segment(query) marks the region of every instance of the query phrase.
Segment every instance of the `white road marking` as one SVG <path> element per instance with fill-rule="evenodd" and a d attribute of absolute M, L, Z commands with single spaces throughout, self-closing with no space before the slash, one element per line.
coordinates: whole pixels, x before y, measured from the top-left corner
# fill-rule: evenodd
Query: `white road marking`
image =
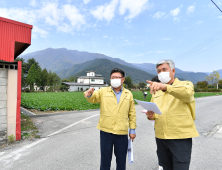
<path fill-rule="evenodd" d="M 10 160 L 11 161 L 7 161 L 8 158 L 10 158 L 14 160 L 18 160 L 16 159 L 20 158 L 21 154 L 21 152 L 23 152 L 32 147 L 48 139 L 50 136 L 55 135 L 67 129 L 72 127 L 73 126 L 81 122 L 89 119 L 99 115 L 100 114 L 96 114 L 96 115 L 91 116 L 81 120 L 70 125 L 55 132 L 47 136 L 47 138 L 43 138 L 37 141 L 23 147 L 22 148 L 12 152 L 4 156 L 1 156 L 2 155 L 5 153 L 3 151 L 2 154 L 0 154 L 0 161 L 4 161 L 5 163 L 6 164 L 12 161 Z M 14 155 L 14 159 L 13 157 Z"/>

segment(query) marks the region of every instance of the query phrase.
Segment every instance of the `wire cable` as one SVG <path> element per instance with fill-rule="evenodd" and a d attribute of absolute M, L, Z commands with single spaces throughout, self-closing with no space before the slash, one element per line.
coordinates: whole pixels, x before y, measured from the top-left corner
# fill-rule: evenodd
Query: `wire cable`
<path fill-rule="evenodd" d="M 213 0 L 211 0 L 220 11 L 222 12 L 222 11 Z"/>

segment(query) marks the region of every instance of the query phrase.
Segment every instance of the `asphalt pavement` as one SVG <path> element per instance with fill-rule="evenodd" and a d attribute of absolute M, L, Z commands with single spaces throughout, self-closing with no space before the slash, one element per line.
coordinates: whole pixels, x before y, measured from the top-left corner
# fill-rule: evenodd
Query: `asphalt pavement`
<path fill-rule="evenodd" d="M 73 113 L 54 115 L 43 117 L 32 117 L 39 129 L 41 138 L 33 141 L 26 141 L 8 149 L 0 149 L 0 169 L 9 170 L 31 170 L 99 170 L 100 161 L 99 129 L 95 129 L 99 119 L 99 110 L 90 110 L 92 111 L 71 112 Z M 191 160 L 190 170 L 222 170 L 222 161 L 221 163 L 222 154 L 222 96 L 216 96 L 212 97 L 196 98 L 196 119 L 195 123 L 200 136 L 193 139 L 192 162 Z M 127 170 L 156 170 L 158 166 L 156 152 L 154 129 L 150 121 L 148 121 L 145 114 L 140 111 L 144 109 L 137 105 L 136 107 L 137 115 L 137 125 L 136 132 L 137 136 L 134 142 L 134 163 L 132 164 L 127 163 Z M 115 170 L 115 156 L 113 155 L 111 170 Z"/>

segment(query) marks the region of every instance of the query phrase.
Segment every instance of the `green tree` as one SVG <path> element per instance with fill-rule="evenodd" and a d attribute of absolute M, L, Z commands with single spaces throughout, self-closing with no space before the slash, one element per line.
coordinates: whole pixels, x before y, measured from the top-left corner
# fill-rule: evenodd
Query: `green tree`
<path fill-rule="evenodd" d="M 45 86 L 47 86 L 48 76 L 48 70 L 47 72 L 46 68 L 44 68 L 41 73 L 41 86 L 43 86 L 43 90 L 45 90 Z"/>
<path fill-rule="evenodd" d="M 26 68 L 26 72 L 28 72 L 32 65 L 34 64 L 37 70 L 40 66 L 39 63 L 33 58 L 31 58 L 27 60 Z"/>
<path fill-rule="evenodd" d="M 16 61 L 21 61 L 22 63 L 22 69 L 21 82 L 21 87 L 25 87 L 27 85 L 25 73 L 26 71 L 26 66 L 25 59 L 19 57 L 14 60 Z"/>
<path fill-rule="evenodd" d="M 206 81 L 202 81 L 200 82 L 200 81 L 196 83 L 198 84 L 196 84 L 198 88 L 206 88 L 208 86 L 208 82 Z"/>
<path fill-rule="evenodd" d="M 210 83 L 208 84 L 215 85 L 216 82 L 217 84 L 220 79 L 220 77 L 219 72 L 215 71 L 213 71 L 213 73 L 206 77 L 206 81 L 207 81 Z"/>
<path fill-rule="evenodd" d="M 30 91 L 34 91 L 34 83 L 36 82 L 37 78 L 37 72 L 35 64 L 33 64 L 30 68 L 28 72 L 27 78 L 27 82 L 29 86 L 30 84 Z"/>
<path fill-rule="evenodd" d="M 76 77 L 72 75 L 72 76 L 69 77 L 69 82 L 76 82 L 77 81 L 77 77 Z"/>
<path fill-rule="evenodd" d="M 132 88 L 133 87 L 132 80 L 130 76 L 127 76 L 125 79 L 124 83 L 126 84 L 128 88 Z"/>
<path fill-rule="evenodd" d="M 143 82 L 140 82 L 139 85 L 140 88 L 145 88 L 147 84 Z"/>
<path fill-rule="evenodd" d="M 48 74 L 48 78 L 47 85 L 49 86 L 53 86 L 51 87 L 55 90 L 59 90 L 59 87 L 61 83 L 61 80 L 59 76 L 55 73 L 53 72 L 52 74 L 51 69 Z"/>
<path fill-rule="evenodd" d="M 41 86 L 42 82 L 41 83 L 42 79 L 42 71 L 40 66 L 36 71 L 36 84 L 37 86 Z"/>
<path fill-rule="evenodd" d="M 222 89 L 222 79 L 218 81 L 218 86 L 221 90 Z"/>

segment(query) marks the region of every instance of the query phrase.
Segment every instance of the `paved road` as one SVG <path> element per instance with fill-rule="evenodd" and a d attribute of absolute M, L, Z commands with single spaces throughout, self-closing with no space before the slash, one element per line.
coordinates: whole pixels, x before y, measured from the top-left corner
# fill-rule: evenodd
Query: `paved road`
<path fill-rule="evenodd" d="M 99 141 L 99 130 L 95 128 L 99 118 L 99 110 L 95 111 L 85 112 L 76 112 L 72 114 L 33 118 L 40 130 L 41 139 L 33 141 L 27 141 L 19 144 L 9 150 L 0 149 L 0 169 L 9 170 L 15 169 L 20 170 L 67 170 L 98 170 L 100 162 Z M 195 122 L 200 135 L 201 136 L 193 139 L 193 149 L 192 160 L 190 168 L 192 170 L 222 170 L 222 128 L 220 129 L 222 122 L 222 96 L 196 98 L 196 111 L 197 119 Z M 137 137 L 134 143 L 134 158 L 135 162 L 131 165 L 127 164 L 127 170 L 153 170 L 157 168 L 156 146 L 154 136 L 154 131 L 151 123 L 147 120 L 145 115 L 141 112 L 142 108 L 140 106 L 136 106 L 138 120 L 137 122 L 138 126 L 136 130 Z M 112 166 L 111 170 L 115 170 L 115 157 L 113 157 Z"/>

